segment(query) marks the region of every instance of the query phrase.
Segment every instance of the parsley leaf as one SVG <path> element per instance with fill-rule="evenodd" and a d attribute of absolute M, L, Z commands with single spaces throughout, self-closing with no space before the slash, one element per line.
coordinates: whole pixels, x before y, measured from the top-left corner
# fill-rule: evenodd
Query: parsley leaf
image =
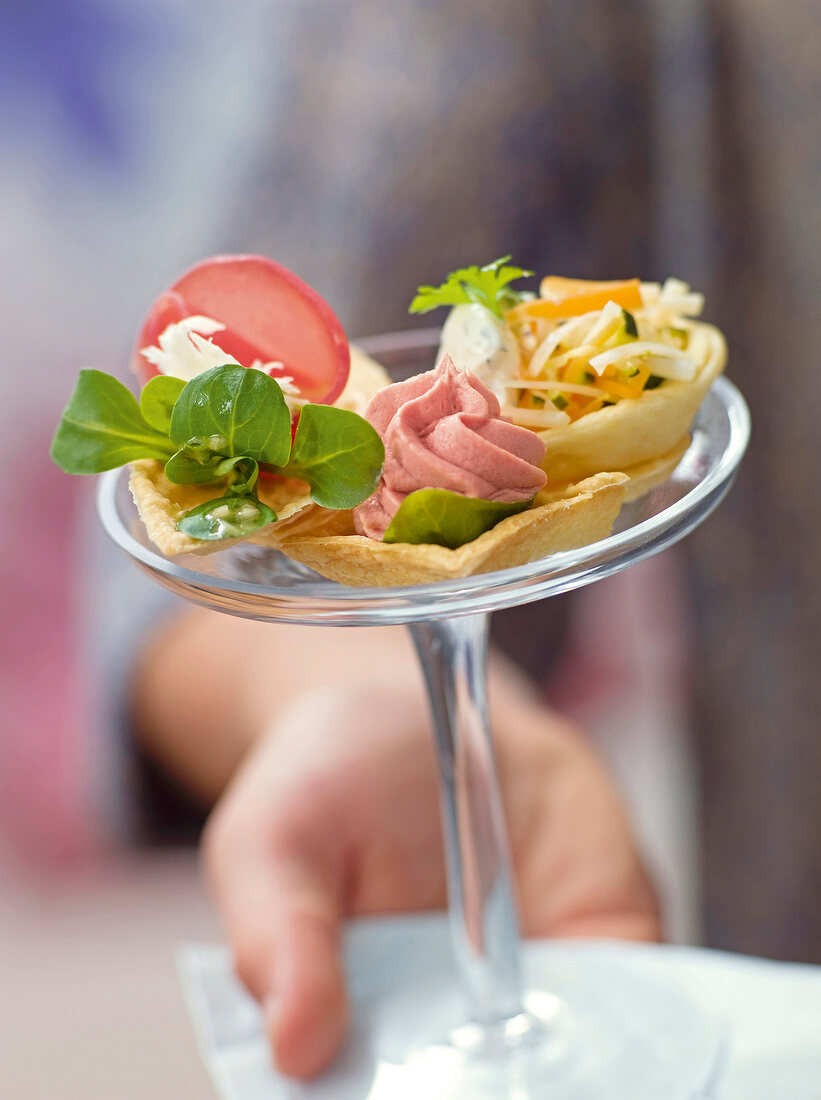
<path fill-rule="evenodd" d="M 441 306 L 454 305 L 471 302 L 481 304 L 501 319 L 505 310 L 510 308 L 521 300 L 522 294 L 508 285 L 519 278 L 531 276 L 532 272 L 508 263 L 510 256 L 505 256 L 482 267 L 471 266 L 452 272 L 444 283 L 437 287 L 429 286 L 420 286 L 409 308 L 410 313 L 425 313 Z"/>

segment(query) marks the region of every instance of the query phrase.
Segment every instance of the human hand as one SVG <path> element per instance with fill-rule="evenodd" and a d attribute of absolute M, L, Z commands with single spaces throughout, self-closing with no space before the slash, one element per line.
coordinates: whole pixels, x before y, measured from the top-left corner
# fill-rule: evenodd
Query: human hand
<path fill-rule="evenodd" d="M 204 841 L 205 859 L 226 924 L 238 975 L 264 1008 L 266 1025 L 277 1065 L 284 1074 L 307 1079 L 327 1066 L 341 1043 L 347 1023 L 347 1003 L 340 949 L 341 923 L 346 916 L 430 909 L 444 906 L 446 890 L 434 752 L 421 693 L 358 683 L 342 688 L 311 690 L 286 709 L 244 762 L 209 821 Z M 594 753 L 574 730 L 549 710 L 510 694 L 494 715 L 495 738 L 524 935 L 586 935 L 655 939 L 660 935 L 655 898 L 636 851 L 621 804 Z"/>

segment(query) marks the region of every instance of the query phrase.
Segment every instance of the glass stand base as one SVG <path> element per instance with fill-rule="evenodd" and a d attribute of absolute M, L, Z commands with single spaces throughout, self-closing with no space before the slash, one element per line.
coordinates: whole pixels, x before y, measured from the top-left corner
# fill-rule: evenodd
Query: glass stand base
<path fill-rule="evenodd" d="M 180 974 L 201 1051 L 220 1100 L 530 1100 L 686 1100 L 712 1096 L 729 1060 L 729 1026 L 710 1010 L 711 993 L 698 985 L 680 984 L 680 952 L 662 947 L 605 942 L 525 940 L 521 959 L 528 988 L 552 992 L 529 994 L 527 1018 L 516 1017 L 503 1035 L 465 1025 L 465 1003 L 461 1001 L 447 918 L 441 913 L 355 920 L 348 928 L 345 950 L 351 995 L 352 1025 L 346 1044 L 329 1072 L 307 1085 L 281 1077 L 272 1068 L 260 1010 L 234 977 L 229 954 L 222 948 L 188 946 L 180 955 Z"/>
<path fill-rule="evenodd" d="M 465 1023 L 465 1009 L 452 965 L 444 965 L 439 947 L 447 948 L 446 929 L 442 921 L 440 943 L 428 953 L 423 942 L 398 952 L 367 951 L 368 972 L 356 973 L 364 958 L 355 959 L 352 975 L 354 1023 L 347 1045 L 330 1071 L 306 1085 L 271 1075 L 258 1091 L 250 1087 L 247 1072 L 241 1076 L 249 1095 L 267 1100 L 503 1100 L 692 1100 L 711 1096 L 728 1054 L 728 1032 L 722 1020 L 706 1011 L 697 993 L 667 977 L 666 969 L 649 966 L 619 945 L 533 940 L 523 942 L 523 972 L 527 989 L 526 1013 L 510 1022 L 505 1035 Z M 221 1095 L 239 1097 L 239 1091 L 221 1091 Z"/>
<path fill-rule="evenodd" d="M 552 992 L 531 992 L 526 1000 L 526 1013 L 509 1021 L 504 1032 L 467 1024 L 447 1027 L 464 1010 L 457 989 L 444 978 L 430 975 L 412 987 L 385 997 L 371 1014 L 371 1080 L 336 1084 L 335 1096 L 345 1100 L 534 1100 L 690 1100 L 707 1095 L 721 1068 L 726 1038 L 720 1022 L 704 1012 L 687 990 L 605 953 L 595 964 L 537 941 L 523 945 L 525 988 Z"/>

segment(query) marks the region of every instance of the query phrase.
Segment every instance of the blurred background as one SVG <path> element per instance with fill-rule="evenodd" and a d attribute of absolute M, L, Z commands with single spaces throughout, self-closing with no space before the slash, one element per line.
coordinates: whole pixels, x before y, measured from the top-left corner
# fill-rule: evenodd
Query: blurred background
<path fill-rule="evenodd" d="M 293 269 L 327 298 L 352 337 L 408 326 L 407 305 L 418 283 L 437 282 L 455 267 L 505 255 L 538 272 L 597 278 L 679 276 L 707 294 L 706 317 L 727 332 L 731 375 L 750 402 L 755 434 L 736 486 L 724 506 L 680 548 L 566 601 L 535 605 L 546 621 L 544 647 L 523 652 L 521 618 L 499 623 L 500 643 L 521 655 L 555 702 L 582 718 L 621 780 L 662 891 L 671 937 L 772 957 L 821 962 L 821 622 L 817 406 L 821 406 L 817 296 L 821 280 L 821 5 L 811 0 L 577 0 L 575 4 L 340 0 L 2 0 L 0 38 L 0 240 L 2 255 L 0 426 L 5 474 L 0 485 L 0 685 L 0 1097 L 44 1099 L 207 1096 L 175 986 L 171 952 L 177 941 L 218 935 L 199 881 L 194 849 L 173 843 L 156 807 L 169 802 L 163 779 L 126 751 L 118 711 L 131 640 L 155 613 L 155 597 L 96 530 L 89 483 L 60 474 L 46 457 L 50 436 L 81 366 L 125 375 L 133 337 L 152 299 L 193 261 L 215 252 L 262 252 Z"/>

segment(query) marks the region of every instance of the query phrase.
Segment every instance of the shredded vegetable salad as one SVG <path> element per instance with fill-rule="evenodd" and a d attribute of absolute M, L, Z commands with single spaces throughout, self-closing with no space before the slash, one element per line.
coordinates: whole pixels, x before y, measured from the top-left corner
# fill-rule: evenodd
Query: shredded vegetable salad
<path fill-rule="evenodd" d="M 520 353 L 518 374 L 505 380 L 506 397 L 503 411 L 517 423 L 537 430 L 568 424 L 589 413 L 624 400 L 631 400 L 669 380 L 691 381 L 696 375 L 696 363 L 688 356 L 689 320 L 701 314 L 704 296 L 691 290 L 686 282 L 670 278 L 663 283 L 640 283 L 638 279 L 607 283 L 551 277 L 541 280 L 540 297 L 523 300 L 505 313 L 504 318 L 514 336 Z"/>

